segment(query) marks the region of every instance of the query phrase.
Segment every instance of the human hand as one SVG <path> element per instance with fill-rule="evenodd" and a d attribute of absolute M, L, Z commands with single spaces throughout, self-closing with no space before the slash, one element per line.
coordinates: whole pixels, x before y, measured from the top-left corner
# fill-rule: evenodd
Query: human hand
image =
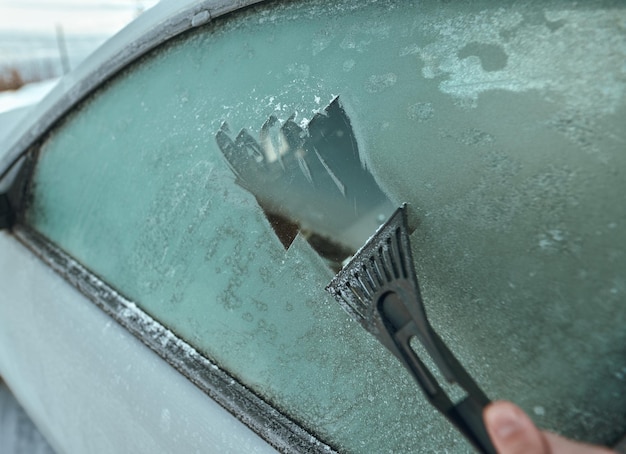
<path fill-rule="evenodd" d="M 495 447 L 499 454 L 617 454 L 608 448 L 590 445 L 569 440 L 552 433 L 539 430 L 525 413 L 518 407 L 510 402 L 502 401 L 497 401 L 486 407 L 483 414 L 487 430 Z"/>

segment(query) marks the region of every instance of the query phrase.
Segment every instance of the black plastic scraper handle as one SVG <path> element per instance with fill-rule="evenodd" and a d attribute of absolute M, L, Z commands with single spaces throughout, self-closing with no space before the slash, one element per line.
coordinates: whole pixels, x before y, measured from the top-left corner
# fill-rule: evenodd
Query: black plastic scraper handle
<path fill-rule="evenodd" d="M 450 415 L 455 422 L 455 424 L 465 436 L 474 446 L 479 452 L 487 454 L 498 454 L 492 443 L 484 423 L 483 412 L 485 405 L 470 397 L 468 397 L 453 407 L 450 411 L 456 415 Z"/>

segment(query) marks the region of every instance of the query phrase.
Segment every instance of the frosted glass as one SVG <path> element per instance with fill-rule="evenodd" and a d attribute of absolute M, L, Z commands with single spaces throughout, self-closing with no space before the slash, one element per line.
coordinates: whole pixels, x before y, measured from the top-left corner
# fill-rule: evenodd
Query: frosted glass
<path fill-rule="evenodd" d="M 372 172 L 390 203 L 410 202 L 413 221 L 413 252 L 428 314 L 444 339 L 490 397 L 516 400 L 544 427 L 591 441 L 610 443 L 626 430 L 626 306 L 626 237 L 624 103 L 626 43 L 624 6 L 560 1 L 531 3 L 474 2 L 466 4 L 439 2 L 311 2 L 256 7 L 188 34 L 130 68 L 82 105 L 42 146 L 27 221 L 186 340 L 328 442 L 348 452 L 468 452 L 469 446 L 425 401 L 417 386 L 387 352 L 347 317 L 323 290 L 334 273 L 300 233 L 285 250 L 250 188 L 238 180 L 215 139 L 226 124 L 233 141 L 242 130 L 261 143 L 263 126 L 270 118 L 305 126 L 339 96 L 356 138 L 362 164 Z"/>

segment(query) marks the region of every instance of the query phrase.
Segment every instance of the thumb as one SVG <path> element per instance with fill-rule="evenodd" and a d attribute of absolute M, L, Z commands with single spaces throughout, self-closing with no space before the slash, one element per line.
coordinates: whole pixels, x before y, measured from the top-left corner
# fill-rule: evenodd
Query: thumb
<path fill-rule="evenodd" d="M 551 452 L 546 439 L 530 419 L 520 408 L 509 402 L 500 401 L 490 404 L 484 411 L 484 419 L 489 434 L 495 447 L 499 454 L 549 454 Z"/>

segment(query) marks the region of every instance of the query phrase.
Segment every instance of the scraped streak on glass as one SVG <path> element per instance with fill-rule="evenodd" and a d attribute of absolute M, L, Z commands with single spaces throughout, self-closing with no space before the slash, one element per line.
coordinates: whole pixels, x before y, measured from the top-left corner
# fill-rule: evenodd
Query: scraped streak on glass
<path fill-rule="evenodd" d="M 380 188 L 372 175 L 363 165 L 351 123 L 337 96 L 323 111 L 318 113 L 303 127 L 294 122 L 294 115 L 282 122 L 272 114 L 263 125 L 257 138 L 243 128 L 233 140 L 228 124 L 224 122 L 216 135 L 217 143 L 237 179 L 237 183 L 252 193 L 258 202 L 283 245 L 288 248 L 299 231 L 333 269 L 337 269 L 363 245 L 369 237 L 394 211 L 394 207 Z"/>

